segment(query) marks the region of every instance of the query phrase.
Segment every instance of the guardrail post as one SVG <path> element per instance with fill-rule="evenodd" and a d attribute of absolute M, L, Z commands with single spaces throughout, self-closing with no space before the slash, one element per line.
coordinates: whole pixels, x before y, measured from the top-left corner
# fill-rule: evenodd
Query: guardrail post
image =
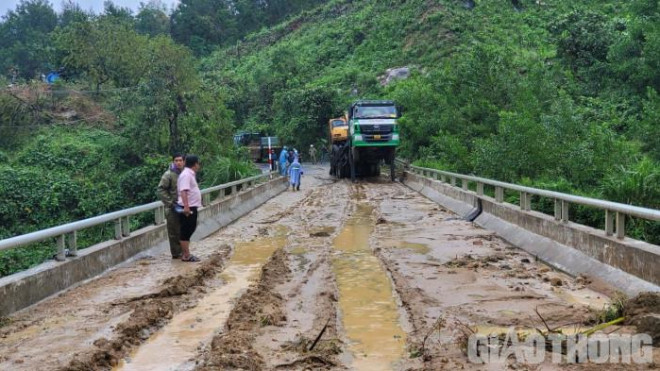
<path fill-rule="evenodd" d="M 155 224 L 158 225 L 163 224 L 164 222 L 164 206 L 156 208 L 155 211 Z"/>
<path fill-rule="evenodd" d="M 121 222 L 121 218 L 115 220 L 115 239 L 117 240 L 121 240 L 122 238 L 122 231 Z"/>
<path fill-rule="evenodd" d="M 570 204 L 566 201 L 561 200 L 562 218 L 562 222 L 567 223 L 568 223 L 569 219 L 569 208 Z"/>
<path fill-rule="evenodd" d="M 60 261 L 64 261 L 65 259 L 65 235 L 61 235 L 57 237 L 57 253 L 55 257 L 55 260 Z"/>
<path fill-rule="evenodd" d="M 123 237 L 126 237 L 130 236 L 130 223 L 129 216 L 127 216 L 121 219 L 121 233 Z"/>
<path fill-rule="evenodd" d="M 68 234 L 68 238 L 69 256 L 77 256 L 77 231 L 74 231 Z"/>
<path fill-rule="evenodd" d="M 558 199 L 554 199 L 554 217 L 556 221 L 558 221 L 562 219 L 562 201 Z"/>
<path fill-rule="evenodd" d="M 618 212 L 616 212 L 616 237 L 619 239 L 623 239 L 625 236 L 625 214 Z"/>
<path fill-rule="evenodd" d="M 226 189 L 224 188 L 220 190 L 219 193 L 219 198 L 224 198 L 226 195 Z"/>
<path fill-rule="evenodd" d="M 211 200 L 211 196 L 210 192 L 202 195 L 202 203 L 204 207 L 208 206 L 210 204 Z"/>
<path fill-rule="evenodd" d="M 531 210 L 531 196 L 529 193 L 525 192 L 520 192 L 520 209 L 524 211 L 528 211 Z"/>
<path fill-rule="evenodd" d="M 484 184 L 480 182 L 477 182 L 477 195 L 478 195 L 482 196 L 484 193 Z"/>
<path fill-rule="evenodd" d="M 504 189 L 501 187 L 496 187 L 495 190 L 495 196 L 496 202 L 498 202 L 500 203 L 504 201 Z"/>
<path fill-rule="evenodd" d="M 605 210 L 605 231 L 607 236 L 612 236 L 614 233 L 614 231 L 615 213 L 609 210 Z"/>
<path fill-rule="evenodd" d="M 468 181 L 465 179 L 461 179 L 462 183 L 462 189 L 464 190 L 468 190 Z"/>
<path fill-rule="evenodd" d="M 452 186 L 456 186 L 456 177 L 452 176 L 451 179 L 451 184 Z"/>
<path fill-rule="evenodd" d="M 236 194 L 237 190 L 237 186 L 235 185 L 234 184 L 231 188 L 231 192 L 232 196 Z"/>
<path fill-rule="evenodd" d="M 441 176 L 441 181 L 444 183 L 446 183 L 447 178 L 446 177 L 443 173 Z"/>

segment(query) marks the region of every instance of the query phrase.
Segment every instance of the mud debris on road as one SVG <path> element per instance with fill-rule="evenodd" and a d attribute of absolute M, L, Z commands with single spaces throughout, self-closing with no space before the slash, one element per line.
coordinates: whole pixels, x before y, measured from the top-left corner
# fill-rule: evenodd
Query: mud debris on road
<path fill-rule="evenodd" d="M 476 365 L 469 362 L 465 349 L 469 337 L 476 334 L 500 335 L 512 329 L 517 333 L 560 331 L 567 333 L 581 332 L 620 315 L 627 319 L 607 329 L 627 334 L 643 330 L 655 337 L 654 362 L 660 365 L 660 351 L 657 346 L 660 301 L 655 293 L 630 299 L 614 296 L 587 276 L 572 277 L 555 270 L 496 236 L 462 219 L 398 183 L 379 178 L 360 180 L 357 184 L 329 179 L 323 166 L 309 166 L 305 188 L 299 192 L 286 192 L 192 247 L 203 261 L 199 266 L 170 260 L 167 251 L 150 251 L 90 281 L 5 319 L 0 331 L 0 369 L 105 370 L 233 370 L 359 370 L 556 369 L 593 370 L 603 366 L 591 364 L 553 364 L 548 359 L 539 365 L 522 364 L 510 359 L 499 365 Z M 608 365 L 608 369 L 625 369 L 620 365 Z"/>
<path fill-rule="evenodd" d="M 273 286 L 285 282 L 289 277 L 290 272 L 285 261 L 287 257 L 283 249 L 279 249 L 262 268 L 260 277 L 256 285 L 251 286 L 238 300 L 234 306 L 225 324 L 226 330 L 213 338 L 209 350 L 196 368 L 198 370 L 225 369 L 263 369 L 265 364 L 261 355 L 254 350 L 253 345 L 259 328 L 269 325 L 278 326 L 287 320 L 282 308 L 285 299 L 273 291 Z"/>
<path fill-rule="evenodd" d="M 207 285 L 207 280 L 212 279 L 222 268 L 227 254 L 225 249 L 225 254 L 214 254 L 207 259 L 196 269 L 191 274 L 181 275 L 166 279 L 158 292 L 113 302 L 112 305 L 128 305 L 131 309 L 131 313 L 126 320 L 116 326 L 111 340 L 101 337 L 93 342 L 95 349 L 85 354 L 77 356 L 66 366 L 61 370 L 79 371 L 111 368 L 117 366 L 122 358 L 129 354 L 133 348 L 149 338 L 155 332 L 170 320 L 174 314 L 196 304 L 195 302 L 204 292 L 203 287 Z"/>

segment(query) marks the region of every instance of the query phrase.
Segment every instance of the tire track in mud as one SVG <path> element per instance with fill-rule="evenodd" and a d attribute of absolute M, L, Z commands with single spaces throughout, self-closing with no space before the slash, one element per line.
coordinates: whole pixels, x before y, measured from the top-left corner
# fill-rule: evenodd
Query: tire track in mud
<path fill-rule="evenodd" d="M 197 366 L 197 370 L 214 370 L 238 368 L 249 369 L 343 369 L 338 358 L 343 351 L 343 344 L 339 337 L 336 303 L 337 291 L 329 261 L 331 250 L 330 238 L 345 219 L 348 197 L 347 186 L 342 182 L 325 182 L 314 189 L 286 215 L 279 218 L 279 226 L 285 226 L 290 229 L 286 244 L 264 267 L 259 281 L 238 299 L 222 332 L 214 337 L 210 345 L 199 355 L 202 360 Z M 310 347 L 322 331 L 323 333 L 311 351 Z"/>
<path fill-rule="evenodd" d="M 165 325 L 175 314 L 194 306 L 200 295 L 204 293 L 204 288 L 224 266 L 228 253 L 228 249 L 222 254 L 214 254 L 191 274 L 177 276 L 166 280 L 158 292 L 115 302 L 114 305 L 127 305 L 132 308 L 132 312 L 126 321 L 120 323 L 115 327 L 114 335 L 110 340 L 103 337 L 98 339 L 94 342 L 95 350 L 76 357 L 66 366 L 60 369 L 66 371 L 109 369 L 118 365 L 120 360 L 127 355 L 154 332 Z"/>
<path fill-rule="evenodd" d="M 276 251 L 266 264 L 262 268 L 260 277 L 257 284 L 250 287 L 246 293 L 241 296 L 232 310 L 225 325 L 225 331 L 213 337 L 210 348 L 196 368 L 198 370 L 240 369 L 257 370 L 263 369 L 265 364 L 263 357 L 255 350 L 253 345 L 257 331 L 262 326 L 267 324 L 276 326 L 286 319 L 283 309 L 285 299 L 273 290 L 273 286 L 283 282 L 289 279 L 290 272 L 285 261 L 287 256 L 283 249 Z"/>
<path fill-rule="evenodd" d="M 344 369 L 338 356 L 344 352 L 336 310 L 337 290 L 329 260 L 332 248 L 331 239 L 346 217 L 349 200 L 347 182 L 325 182 L 315 188 L 286 215 L 279 219 L 279 225 L 291 228 L 285 247 L 279 251 L 277 257 L 266 264 L 259 280 L 252 289 L 239 298 L 222 332 L 215 336 L 210 346 L 202 352 L 197 370 L 213 370 L 237 368 L 254 369 Z M 278 321 L 255 321 L 266 310 L 276 310 Z M 276 272 L 275 277 L 265 272 Z M 309 350 L 318 336 L 318 342 Z"/>

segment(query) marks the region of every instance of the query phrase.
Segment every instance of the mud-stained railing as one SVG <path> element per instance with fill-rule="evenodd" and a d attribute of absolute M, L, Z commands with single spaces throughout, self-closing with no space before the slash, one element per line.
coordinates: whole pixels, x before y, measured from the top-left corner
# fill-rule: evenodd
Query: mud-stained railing
<path fill-rule="evenodd" d="M 599 209 L 605 211 L 605 224 L 604 233 L 608 236 L 616 235 L 619 239 L 625 238 L 625 222 L 626 216 L 635 217 L 652 221 L 660 221 L 660 210 L 634 206 L 625 204 L 540 189 L 529 187 L 468 175 L 409 165 L 402 161 L 397 161 L 400 166 L 404 166 L 406 170 L 422 176 L 443 182 L 455 187 L 459 187 L 466 191 L 470 191 L 471 186 L 476 189 L 476 196 L 485 196 L 486 185 L 493 188 L 495 201 L 499 203 L 505 203 L 505 192 L 512 191 L 519 193 L 519 206 L 522 211 L 532 211 L 532 195 L 554 200 L 554 220 L 569 223 L 569 209 L 571 204 L 582 205 Z"/>
<path fill-rule="evenodd" d="M 151 203 L 117 211 L 70 223 L 6 239 L 0 241 L 0 251 L 16 248 L 54 238 L 57 242 L 57 252 L 55 259 L 63 262 L 67 256 L 77 256 L 77 232 L 89 228 L 113 221 L 115 226 L 114 230 L 115 240 L 120 240 L 131 235 L 130 218 L 135 215 L 146 212 L 154 212 L 155 225 L 165 224 L 165 212 L 164 205 L 160 200 Z M 201 191 L 204 206 L 209 205 L 213 197 L 223 197 L 229 194 L 235 194 L 240 190 L 244 190 L 256 184 L 272 179 L 276 172 L 271 172 L 208 188 Z"/>

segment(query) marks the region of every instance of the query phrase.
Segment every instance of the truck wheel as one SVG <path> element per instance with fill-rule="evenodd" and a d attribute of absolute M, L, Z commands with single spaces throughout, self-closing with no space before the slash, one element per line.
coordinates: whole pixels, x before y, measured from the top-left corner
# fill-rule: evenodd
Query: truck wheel
<path fill-rule="evenodd" d="M 349 151 L 349 159 L 350 175 L 351 181 L 354 182 L 356 181 L 356 165 L 354 159 L 353 151 L 354 149 L 353 148 L 349 148 L 348 153 Z"/>
<path fill-rule="evenodd" d="M 335 145 L 333 145 L 331 149 L 330 160 L 330 166 L 329 175 L 332 176 L 336 176 L 337 157 L 335 149 Z"/>
<path fill-rule="evenodd" d="M 393 151 L 390 157 L 390 177 L 392 182 L 394 182 L 396 177 L 395 170 L 396 170 L 395 161 L 395 152 Z"/>

